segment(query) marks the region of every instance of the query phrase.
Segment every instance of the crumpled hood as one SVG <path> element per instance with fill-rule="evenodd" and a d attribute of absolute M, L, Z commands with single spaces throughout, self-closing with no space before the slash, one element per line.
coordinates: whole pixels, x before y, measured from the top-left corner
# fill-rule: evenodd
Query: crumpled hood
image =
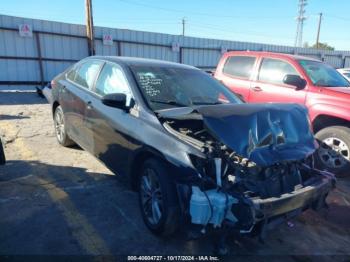
<path fill-rule="evenodd" d="M 226 145 L 241 156 L 249 159 L 261 166 L 268 166 L 283 161 L 300 160 L 305 158 L 314 152 L 318 145 L 311 131 L 306 108 L 297 104 L 286 104 L 269 103 L 265 104 L 228 104 L 204 106 L 174 108 L 157 111 L 157 115 L 162 118 L 168 119 L 187 120 L 202 120 L 206 129 L 216 139 Z"/>
<path fill-rule="evenodd" d="M 202 115 L 205 127 L 214 137 L 229 147 L 243 157 L 250 159 L 260 166 L 268 166 L 281 161 L 298 160 L 303 159 L 314 152 L 317 147 L 317 144 L 310 129 L 306 108 L 296 104 L 233 104 L 210 106 L 201 106 L 195 109 L 199 113 Z"/>

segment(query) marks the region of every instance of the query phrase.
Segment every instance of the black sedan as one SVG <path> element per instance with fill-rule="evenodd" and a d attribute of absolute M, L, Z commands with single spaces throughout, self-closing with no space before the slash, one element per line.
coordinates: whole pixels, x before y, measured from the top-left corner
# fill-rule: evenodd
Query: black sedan
<path fill-rule="evenodd" d="M 301 106 L 293 104 L 245 104 L 223 85 L 204 72 L 191 66 L 155 60 L 123 57 L 96 57 L 83 59 L 56 77 L 51 83 L 54 124 L 58 142 L 65 147 L 76 143 L 101 161 L 114 173 L 126 177 L 134 189 L 138 190 L 141 213 L 148 228 L 156 234 L 167 235 L 172 233 L 182 224 L 203 234 L 209 228 L 231 228 L 240 233 L 264 233 L 278 223 L 295 215 L 308 208 L 321 208 L 325 203 L 325 199 L 334 184 L 334 178 L 332 174 L 314 169 L 310 159 L 317 146 L 309 126 L 306 109 Z"/>

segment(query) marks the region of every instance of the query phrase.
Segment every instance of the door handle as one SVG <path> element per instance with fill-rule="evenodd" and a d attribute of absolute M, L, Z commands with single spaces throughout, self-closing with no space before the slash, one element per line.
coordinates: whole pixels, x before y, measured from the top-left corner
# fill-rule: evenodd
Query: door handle
<path fill-rule="evenodd" d="M 260 88 L 262 87 L 256 86 L 252 88 L 252 89 L 257 92 L 264 91 Z"/>
<path fill-rule="evenodd" d="M 93 102 L 89 101 L 85 104 L 87 104 L 86 107 L 88 110 L 94 109 L 93 108 L 92 103 Z"/>

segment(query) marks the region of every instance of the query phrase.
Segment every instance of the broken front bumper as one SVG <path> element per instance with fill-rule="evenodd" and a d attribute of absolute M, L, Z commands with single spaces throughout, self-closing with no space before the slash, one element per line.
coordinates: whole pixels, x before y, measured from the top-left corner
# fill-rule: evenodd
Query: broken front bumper
<path fill-rule="evenodd" d="M 320 177 L 308 185 L 289 193 L 284 194 L 279 197 L 275 197 L 264 199 L 250 199 L 250 206 L 253 218 L 253 223 L 249 229 L 241 230 L 241 233 L 249 233 L 258 227 L 261 232 L 267 229 L 271 229 L 282 222 L 283 222 L 296 216 L 306 209 L 312 208 L 317 210 L 327 205 L 326 204 L 325 200 L 331 189 L 335 187 L 335 179 L 333 175 L 326 172 L 320 172 Z"/>
<path fill-rule="evenodd" d="M 321 200 L 324 201 L 329 192 L 334 186 L 334 182 L 330 178 L 326 177 L 317 181 L 311 185 L 307 186 L 292 192 L 284 194 L 277 198 L 259 199 L 252 200 L 253 206 L 256 211 L 257 215 L 267 218 L 278 215 L 284 214 L 299 208 L 308 207 L 318 207 L 317 203 Z"/>

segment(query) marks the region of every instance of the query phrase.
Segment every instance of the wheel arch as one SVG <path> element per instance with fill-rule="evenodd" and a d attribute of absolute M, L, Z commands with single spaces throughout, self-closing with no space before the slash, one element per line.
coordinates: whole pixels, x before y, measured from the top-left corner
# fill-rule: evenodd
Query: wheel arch
<path fill-rule="evenodd" d="M 60 105 L 58 101 L 54 101 L 52 107 L 52 115 L 54 115 L 56 108 Z"/>
<path fill-rule="evenodd" d="M 341 126 L 350 127 L 350 122 L 347 120 L 343 118 L 324 114 L 320 114 L 315 117 L 312 123 L 312 125 L 314 133 L 316 133 L 322 129 L 327 127 L 334 126 Z"/>
<path fill-rule="evenodd" d="M 130 162 L 131 167 L 129 171 L 129 176 L 131 187 L 132 189 L 136 191 L 137 189 L 137 179 L 141 171 L 142 165 L 145 161 L 151 158 L 154 158 L 168 162 L 163 154 L 156 150 L 151 148 L 144 148 L 135 153 Z"/>

